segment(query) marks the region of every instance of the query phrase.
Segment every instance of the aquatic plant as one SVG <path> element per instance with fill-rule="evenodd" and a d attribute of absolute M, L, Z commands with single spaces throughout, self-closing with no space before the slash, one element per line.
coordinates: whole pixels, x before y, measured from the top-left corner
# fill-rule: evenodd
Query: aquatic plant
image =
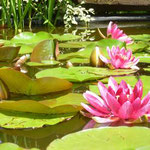
<path fill-rule="evenodd" d="M 142 99 L 143 90 L 143 86 L 141 80 L 138 81 L 135 86 L 133 90 L 129 84 L 127 84 L 123 79 L 119 85 L 118 84 L 113 77 L 110 77 L 109 80 L 108 85 L 108 89 L 102 82 L 98 82 L 98 86 L 101 97 L 96 95 L 95 93 L 88 91 L 87 91 L 83 94 L 84 98 L 88 101 L 90 105 L 89 105 L 82 103 L 81 104 L 87 112 L 83 112 L 84 115 L 93 119 L 97 122 L 100 123 L 112 122 L 120 120 L 120 119 L 124 121 L 134 121 L 147 114 L 150 108 L 150 92 Z"/>
<path fill-rule="evenodd" d="M 94 10 L 92 8 L 88 9 L 84 8 L 81 3 L 76 5 L 72 0 L 56 0 L 58 1 L 52 0 L 39 1 L 37 0 L 2 0 L 1 4 L 0 2 L 1 22 L 2 26 L 15 27 L 16 31 L 19 27 L 19 29 L 23 29 L 25 24 L 28 24 L 31 30 L 32 20 L 37 20 L 42 22 L 40 23 L 46 24 L 50 27 L 54 28 L 54 27 L 59 20 L 60 20 L 65 23 L 65 27 L 71 27 L 72 24 L 78 24 L 77 20 L 76 20 L 75 16 L 79 18 L 79 19 L 87 24 L 91 21 L 91 15 L 89 14 L 94 14 Z"/>
<path fill-rule="evenodd" d="M 118 47 L 120 46 L 114 47 L 116 46 L 112 46 L 111 50 L 108 46 L 107 48 L 108 54 L 110 58 L 110 59 L 105 58 L 103 55 L 100 55 L 100 58 L 104 63 L 109 65 L 111 67 L 109 68 L 116 69 L 120 69 L 118 68 L 124 69 L 122 68 L 126 69 L 124 68 L 140 69 L 135 65 L 139 62 L 139 58 L 135 58 L 132 54 L 132 51 L 130 50 L 126 50 L 124 47 L 120 48 Z"/>
<path fill-rule="evenodd" d="M 111 38 L 119 40 L 126 43 L 127 44 L 132 44 L 133 42 L 131 38 L 126 35 L 123 31 L 124 30 L 120 30 L 117 25 L 118 24 L 114 24 L 111 20 L 107 28 L 107 37 L 111 36 Z"/>
<path fill-rule="evenodd" d="M 101 37 L 104 38 L 108 38 L 111 37 L 112 39 L 116 39 L 120 41 L 125 42 L 128 46 L 128 44 L 132 44 L 133 42 L 132 38 L 126 35 L 123 31 L 124 30 L 120 30 L 117 25 L 118 24 L 116 24 L 111 21 L 110 21 L 107 28 L 107 37 L 99 30 L 101 29 L 98 29 L 98 31 Z"/>

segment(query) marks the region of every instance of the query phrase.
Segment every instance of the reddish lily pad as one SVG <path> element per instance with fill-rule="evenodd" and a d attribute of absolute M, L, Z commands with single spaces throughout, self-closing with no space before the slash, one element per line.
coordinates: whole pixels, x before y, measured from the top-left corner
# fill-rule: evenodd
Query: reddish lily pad
<path fill-rule="evenodd" d="M 55 48 L 54 41 L 52 40 L 45 40 L 39 43 L 35 46 L 31 55 L 31 62 L 41 62 L 43 60 L 50 60 L 54 58 L 54 54 Z"/>
<path fill-rule="evenodd" d="M 18 54 L 20 47 L 18 46 L 19 47 L 13 46 L 5 46 L 7 47 L 3 46 L 5 47 L 0 47 L 0 61 L 12 61 L 15 57 L 16 59 L 16 57 Z"/>
<path fill-rule="evenodd" d="M 17 93 L 19 93 L 29 95 L 33 95 L 44 94 L 52 92 L 56 92 L 66 90 L 71 88 L 72 86 L 73 85 L 69 82 L 65 80 L 56 78 L 54 77 L 49 77 L 38 79 L 32 79 L 26 75 L 20 72 L 10 68 L 1 68 L 0 71 L 0 79 L 5 83 L 8 88 L 10 92 Z M 7 73 L 7 77 L 6 75 Z"/>

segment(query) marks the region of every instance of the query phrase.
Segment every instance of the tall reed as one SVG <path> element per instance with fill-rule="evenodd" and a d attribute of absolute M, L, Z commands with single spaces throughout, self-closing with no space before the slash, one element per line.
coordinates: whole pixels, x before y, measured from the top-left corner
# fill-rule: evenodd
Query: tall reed
<path fill-rule="evenodd" d="M 32 22 L 32 18 L 39 18 L 45 21 L 50 27 L 54 27 L 53 22 L 52 24 L 53 18 L 53 10 L 55 6 L 55 0 L 51 0 L 39 1 L 38 3 L 31 0 L 25 1 L 27 0 L 1 0 L 1 1 L 0 5 L 2 9 L 0 10 L 1 12 L 1 25 L 6 25 L 9 27 L 13 27 L 16 29 L 14 30 L 23 29 L 26 22 L 27 23 L 28 23 L 29 28 L 31 28 Z"/>

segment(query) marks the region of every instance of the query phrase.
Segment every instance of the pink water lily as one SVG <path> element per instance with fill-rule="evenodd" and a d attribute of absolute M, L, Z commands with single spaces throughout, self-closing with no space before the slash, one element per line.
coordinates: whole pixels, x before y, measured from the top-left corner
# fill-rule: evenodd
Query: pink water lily
<path fill-rule="evenodd" d="M 139 61 L 139 59 L 134 57 L 132 54 L 132 51 L 130 50 L 126 50 L 124 47 L 120 49 L 117 45 L 117 47 L 113 46 L 111 50 L 108 46 L 107 49 L 108 54 L 110 58 L 110 59 L 105 58 L 103 55 L 100 55 L 100 59 L 106 64 L 110 64 L 109 66 L 111 65 L 112 67 L 110 68 L 121 69 L 125 69 L 130 68 L 135 69 L 139 69 L 136 65 Z"/>
<path fill-rule="evenodd" d="M 111 38 L 119 40 L 126 43 L 127 44 L 132 44 L 133 42 L 131 38 L 129 37 L 124 33 L 123 34 L 123 30 L 120 30 L 117 25 L 117 24 L 112 23 L 114 22 L 110 22 L 107 28 L 107 37 L 111 36 Z"/>
<path fill-rule="evenodd" d="M 123 79 L 119 85 L 112 76 L 111 78 L 110 76 L 108 84 L 108 89 L 103 83 L 99 82 L 98 81 L 98 85 L 99 91 L 101 96 L 97 96 L 94 92 L 86 91 L 83 95 L 85 99 L 89 102 L 89 105 L 82 103 L 81 104 L 87 112 L 83 111 L 82 113 L 86 116 L 91 118 L 97 122 L 99 123 L 103 123 L 114 122 L 120 120 L 120 119 L 124 121 L 134 121 L 145 115 L 149 113 L 150 107 L 150 92 L 142 99 L 143 90 L 143 86 L 141 80 L 138 81 L 135 86 L 133 90 L 129 84 L 127 84 Z"/>

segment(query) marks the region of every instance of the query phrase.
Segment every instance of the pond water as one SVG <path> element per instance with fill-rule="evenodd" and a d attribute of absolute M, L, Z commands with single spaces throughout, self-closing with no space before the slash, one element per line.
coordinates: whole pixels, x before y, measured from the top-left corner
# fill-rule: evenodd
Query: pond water
<path fill-rule="evenodd" d="M 30 148 L 34 147 L 39 148 L 43 150 L 55 139 L 63 137 L 65 135 L 82 130 L 89 121 L 90 120 L 86 118 L 79 114 L 76 115 L 76 116 L 71 119 L 55 125 L 51 126 L 44 126 L 43 128 L 35 129 L 5 129 L 1 128 L 0 131 L 0 143 L 7 142 L 15 143 L 22 147 L 26 148 Z M 144 34 L 150 34 L 150 23 L 148 22 L 118 22 L 118 25 L 123 29 L 125 33 L 129 35 Z M 91 25 L 91 27 L 87 30 L 92 30 L 92 34 L 84 28 L 82 27 L 78 27 L 77 29 L 73 29 L 69 32 L 75 32 L 78 34 L 82 35 L 84 41 L 85 40 L 95 40 L 95 41 L 100 39 L 99 34 L 96 27 L 100 28 L 103 33 L 106 33 L 106 27 L 108 23 L 109 22 L 102 22 L 100 23 L 96 23 Z M 50 97 L 55 97 L 59 96 L 60 94 L 60 93 L 55 94 L 51 94 L 42 96 L 32 96 L 28 97 L 23 95 L 12 95 L 10 96 L 14 99 L 35 99 L 39 100 L 43 99 L 47 99 Z M 83 93 L 87 88 L 88 90 L 88 84 L 86 81 L 85 83 L 79 84 L 74 84 L 72 91 L 72 92 L 79 93 Z M 14 31 L 10 29 L 4 29 L 0 30 L 0 38 L 5 39 L 9 39 L 14 36 Z M 48 29 L 47 28 L 39 27 L 33 27 L 32 31 L 34 32 L 43 31 L 48 31 Z M 64 29 L 60 27 L 55 29 L 52 33 L 58 33 L 62 34 L 64 33 Z M 143 70 L 135 74 L 136 76 L 143 75 L 150 75 L 150 73 Z M 37 69 L 31 69 L 33 70 L 28 70 L 28 75 L 33 76 L 36 72 L 40 71 Z M 139 67 L 145 67 L 149 65 L 150 64 L 141 63 L 140 62 Z M 139 124 L 139 126 L 145 126 L 149 127 L 149 126 L 148 122 L 144 124 Z M 117 123 L 119 124 L 112 124 L 112 126 L 123 125 L 122 123 Z M 69 91 L 65 91 L 65 92 L 61 94 L 62 95 L 66 94 Z M 72 51 L 76 51 L 76 49 L 72 49 Z M 28 32 L 28 29 L 24 30 Z M 89 34 L 88 36 L 86 35 Z"/>

